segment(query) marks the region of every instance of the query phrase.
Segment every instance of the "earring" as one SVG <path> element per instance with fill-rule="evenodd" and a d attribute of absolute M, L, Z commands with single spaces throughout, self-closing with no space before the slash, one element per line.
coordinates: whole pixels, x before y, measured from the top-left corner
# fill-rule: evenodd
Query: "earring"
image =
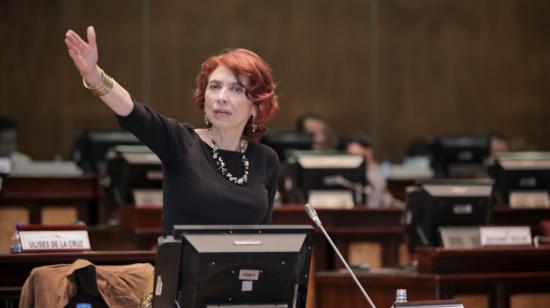
<path fill-rule="evenodd" d="M 253 134 L 254 133 L 257 131 L 258 127 L 259 126 L 255 123 L 256 117 L 254 114 L 251 119 L 251 125 Z"/>
<path fill-rule="evenodd" d="M 209 120 L 208 119 L 206 114 L 204 114 L 204 121 L 206 125 L 206 126 L 210 126 L 211 124 Z"/>

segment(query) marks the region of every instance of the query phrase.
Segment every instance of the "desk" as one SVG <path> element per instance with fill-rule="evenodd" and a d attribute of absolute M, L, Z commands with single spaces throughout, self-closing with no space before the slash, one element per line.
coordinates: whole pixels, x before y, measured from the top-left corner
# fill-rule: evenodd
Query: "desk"
<path fill-rule="evenodd" d="M 499 225 L 529 225 L 532 229 L 539 224 L 541 220 L 550 220 L 550 208 L 510 208 L 504 205 L 495 206 L 493 212 L 492 223 Z"/>
<path fill-rule="evenodd" d="M 372 209 L 360 207 L 348 210 L 336 209 L 324 209 L 318 210 L 319 217 L 323 220 L 323 225 L 345 257 L 348 257 L 349 248 L 352 243 L 365 241 L 378 243 L 381 247 L 381 262 L 383 266 L 397 266 L 399 258 L 399 246 L 403 240 L 403 226 L 401 221 L 404 210 L 397 208 Z M 121 222 L 124 229 L 133 231 L 137 236 L 137 244 L 139 249 L 148 249 L 155 244 L 157 238 L 161 233 L 161 208 L 153 206 L 136 207 L 132 205 L 126 205 L 121 208 Z M 317 269 L 328 270 L 343 267 L 324 237 L 320 231 L 316 229 L 315 256 Z M 272 224 L 312 224 L 309 218 L 301 205 L 285 205 L 274 208 Z"/>
<path fill-rule="evenodd" d="M 503 247 L 497 248 L 463 249 L 419 248 L 417 253 L 418 261 L 418 273 L 391 272 L 381 273 L 357 272 L 358 278 L 365 287 L 378 307 L 389 307 L 394 299 L 396 288 L 407 288 L 409 300 L 417 300 L 463 298 L 467 296 L 476 296 L 486 301 L 488 307 L 508 308 L 513 295 L 524 294 L 532 295 L 538 293 L 550 294 L 550 247 L 535 248 L 531 247 Z M 316 276 L 316 300 L 319 308 L 328 307 L 351 308 L 366 303 L 361 294 L 347 273 L 337 272 L 318 272 Z M 549 307 L 547 302 L 538 302 L 539 307 Z M 520 306 L 519 300 L 530 300 L 525 297 L 514 302 Z M 479 307 L 475 305 L 466 305 L 466 307 Z M 528 303 L 521 307 L 529 307 Z"/>
<path fill-rule="evenodd" d="M 85 259 L 97 265 L 123 265 L 135 263 L 149 263 L 154 264 L 155 256 L 155 252 L 151 251 L 92 251 L 88 252 L 69 252 L 45 253 L 0 254 L 0 271 L 2 274 L 2 279 L 0 279 L 0 297 L 5 298 L 18 298 L 23 284 L 33 268 L 41 266 L 64 263 L 71 263 L 78 259 Z"/>
<path fill-rule="evenodd" d="M 38 224 L 42 222 L 41 215 L 42 208 L 49 206 L 77 207 L 78 211 L 78 218 L 90 224 L 96 224 L 97 207 L 89 208 L 90 204 L 96 205 L 98 193 L 98 185 L 96 177 L 90 176 L 83 176 L 27 177 L 19 177 L 9 177 L 6 182 L 2 200 L 2 207 L 26 207 L 29 211 L 29 223 Z"/>
<path fill-rule="evenodd" d="M 134 246 L 137 249 L 148 250 L 156 246 L 157 239 L 162 233 L 162 207 L 156 206 L 142 206 L 138 207 L 128 204 L 120 207 L 120 217 L 122 230 L 123 229 L 134 233 Z"/>
<path fill-rule="evenodd" d="M 492 307 L 509 307 L 510 295 L 518 293 L 550 293 L 550 247 L 535 248 L 530 246 L 527 247 L 502 247 L 471 249 L 420 248 L 417 252 L 419 273 L 436 274 L 440 282 L 440 298 L 450 298 L 457 294 L 472 293 L 487 294 Z"/>
<path fill-rule="evenodd" d="M 397 272 L 381 272 L 377 273 L 363 272 L 356 272 L 357 278 L 365 289 L 374 303 L 378 307 L 391 307 L 395 299 L 395 294 L 397 288 L 407 288 L 408 300 L 430 300 L 436 298 L 438 286 L 437 281 L 433 275 Z M 322 271 L 315 274 L 315 307 L 320 308 L 332 308 L 336 307 L 341 308 L 370 307 L 360 291 L 353 281 L 350 275 L 346 272 L 339 271 L 335 272 Z"/>
<path fill-rule="evenodd" d="M 399 257 L 399 246 L 403 241 L 404 228 L 402 222 L 403 210 L 398 208 L 373 208 L 358 207 L 351 209 L 322 209 L 316 210 L 325 228 L 345 258 L 348 259 L 350 245 L 356 242 L 375 242 L 381 246 L 381 264 L 386 267 L 398 265 Z M 316 268 L 320 270 L 329 270 L 343 267 L 321 232 L 317 228 L 315 247 L 315 254 Z M 274 209 L 272 223 L 277 224 L 312 224 L 302 205 L 284 205 Z"/>
<path fill-rule="evenodd" d="M 96 176 L 61 176 L 11 176 L 7 178 L 0 204 L 0 252 L 9 252 L 10 238 L 14 231 L 15 224 L 19 221 L 26 223 L 38 224 L 42 223 L 57 224 L 73 223 L 77 220 L 85 221 L 88 225 L 94 225 L 97 221 L 99 187 Z"/>

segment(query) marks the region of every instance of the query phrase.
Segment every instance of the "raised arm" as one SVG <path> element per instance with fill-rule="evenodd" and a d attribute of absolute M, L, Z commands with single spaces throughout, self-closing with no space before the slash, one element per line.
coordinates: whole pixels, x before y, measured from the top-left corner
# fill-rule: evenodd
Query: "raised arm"
<path fill-rule="evenodd" d="M 80 74 L 85 82 L 85 86 L 92 89 L 94 93 L 99 96 L 101 100 L 119 116 L 126 116 L 134 109 L 134 104 L 127 90 L 120 85 L 106 74 L 103 71 L 97 64 L 98 60 L 98 52 L 96 42 L 96 36 L 94 28 L 90 25 L 87 29 L 87 36 L 88 42 L 84 41 L 78 34 L 71 30 L 67 30 L 65 41 L 68 48 L 68 52 Z M 110 83 L 112 80 L 112 89 Z"/>

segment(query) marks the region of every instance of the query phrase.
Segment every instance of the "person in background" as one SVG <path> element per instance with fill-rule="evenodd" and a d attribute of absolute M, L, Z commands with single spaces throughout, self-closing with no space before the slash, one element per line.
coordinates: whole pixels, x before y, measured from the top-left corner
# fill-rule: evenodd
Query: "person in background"
<path fill-rule="evenodd" d="M 341 144 L 341 149 L 349 154 L 361 155 L 365 158 L 366 164 L 366 170 L 367 180 L 371 188 L 371 190 L 368 195 L 367 205 L 370 207 L 385 207 L 393 205 L 395 201 L 392 195 L 387 188 L 387 183 L 381 167 L 375 160 L 375 153 L 369 137 L 361 134 L 353 134 L 344 138 Z"/>
<path fill-rule="evenodd" d="M 9 158 L 14 165 L 27 163 L 31 163 L 31 158 L 24 154 L 17 151 L 18 137 L 18 132 L 16 123 L 12 120 L 6 117 L 0 116 L 0 157 Z"/>
<path fill-rule="evenodd" d="M 507 152 L 511 150 L 510 149 L 508 138 L 503 134 L 499 133 L 490 133 L 489 135 L 490 157 L 494 157 L 497 153 Z"/>
<path fill-rule="evenodd" d="M 322 151 L 333 150 L 337 147 L 338 143 L 338 139 L 330 128 L 328 124 L 317 115 L 315 114 L 307 114 L 300 117 L 297 123 L 297 131 L 303 133 L 307 133 L 312 135 L 313 139 L 312 147 L 311 149 L 315 151 Z"/>

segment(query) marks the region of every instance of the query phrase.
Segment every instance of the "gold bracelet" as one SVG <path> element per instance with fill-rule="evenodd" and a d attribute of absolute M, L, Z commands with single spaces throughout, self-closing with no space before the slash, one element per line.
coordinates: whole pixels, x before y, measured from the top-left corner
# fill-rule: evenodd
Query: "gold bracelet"
<path fill-rule="evenodd" d="M 111 91 L 113 86 L 113 78 L 109 76 L 103 71 L 101 71 L 101 77 L 100 81 L 98 85 L 92 88 L 83 76 L 83 83 L 84 87 L 90 90 L 93 94 L 97 96 L 101 96 L 105 95 Z"/>

